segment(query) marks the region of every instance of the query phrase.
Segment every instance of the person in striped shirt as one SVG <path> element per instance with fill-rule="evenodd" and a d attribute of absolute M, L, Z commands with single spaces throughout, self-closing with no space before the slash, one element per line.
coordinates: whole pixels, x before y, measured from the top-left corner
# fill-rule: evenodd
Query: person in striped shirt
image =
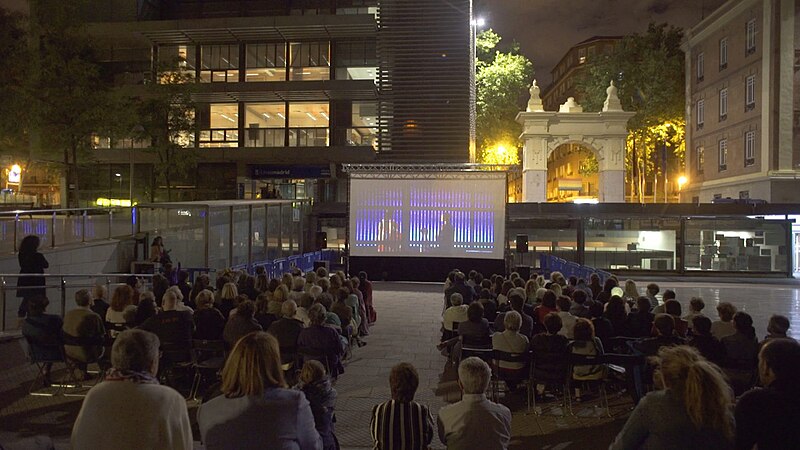
<path fill-rule="evenodd" d="M 394 366 L 390 374 L 390 387 L 392 399 L 373 407 L 370 428 L 375 450 L 422 450 L 427 449 L 433 439 L 434 427 L 433 419 L 428 407 L 413 401 L 419 382 L 419 376 L 414 366 L 408 363 L 401 363 Z"/>

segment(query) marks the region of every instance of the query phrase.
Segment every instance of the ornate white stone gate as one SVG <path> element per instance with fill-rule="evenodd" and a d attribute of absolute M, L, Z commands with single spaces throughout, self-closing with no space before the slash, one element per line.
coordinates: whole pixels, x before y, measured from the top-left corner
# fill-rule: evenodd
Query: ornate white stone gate
<path fill-rule="evenodd" d="M 560 108 L 558 112 L 544 111 L 539 88 L 534 80 L 530 90 L 531 95 L 526 111 L 518 114 L 516 120 L 523 125 L 522 139 L 524 143 L 523 152 L 523 202 L 547 202 L 547 163 L 549 155 L 562 144 L 577 143 L 587 148 L 594 153 L 599 165 L 599 202 L 624 202 L 625 142 L 627 135 L 627 122 L 635 113 L 623 111 L 613 80 L 606 91 L 607 95 L 602 112 L 588 113 L 570 97 Z"/>

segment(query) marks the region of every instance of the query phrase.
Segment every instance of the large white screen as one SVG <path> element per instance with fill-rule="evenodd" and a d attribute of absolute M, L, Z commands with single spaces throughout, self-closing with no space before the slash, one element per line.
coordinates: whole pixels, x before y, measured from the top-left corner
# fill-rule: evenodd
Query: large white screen
<path fill-rule="evenodd" d="M 506 178 L 504 173 L 444 173 L 435 179 L 419 178 L 388 179 L 370 178 L 363 175 L 351 178 L 350 193 L 349 247 L 351 256 L 403 256 L 456 257 L 502 259 L 504 254 Z"/>

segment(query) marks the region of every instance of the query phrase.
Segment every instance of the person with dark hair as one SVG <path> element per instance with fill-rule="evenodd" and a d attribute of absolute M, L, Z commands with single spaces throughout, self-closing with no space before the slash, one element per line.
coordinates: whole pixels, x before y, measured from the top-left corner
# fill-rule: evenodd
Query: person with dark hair
<path fill-rule="evenodd" d="M 693 329 L 693 318 L 697 316 L 704 316 L 702 311 L 705 307 L 705 304 L 702 298 L 698 297 L 692 297 L 690 301 L 689 307 L 690 311 L 683 318 L 688 324 L 688 329 L 691 330 Z"/>
<path fill-rule="evenodd" d="M 399 363 L 392 368 L 389 379 L 391 400 L 384 402 L 373 407 L 370 422 L 370 431 L 373 442 L 373 448 L 377 450 L 390 450 L 394 449 L 413 450 L 426 450 L 431 443 L 434 433 L 434 423 L 433 418 L 427 406 L 414 401 L 414 397 L 419 385 L 419 377 L 414 366 L 408 363 Z M 402 417 L 406 420 L 395 420 Z"/>
<path fill-rule="evenodd" d="M 35 235 L 28 235 L 21 241 L 18 254 L 18 260 L 20 268 L 20 274 L 44 274 L 44 269 L 49 268 L 49 264 L 43 254 L 38 251 L 40 243 L 40 238 Z M 18 318 L 24 318 L 28 313 L 28 303 L 33 297 L 46 296 L 46 281 L 45 277 L 20 275 L 17 280 L 17 291 L 16 296 L 22 299 L 18 309 Z"/>
<path fill-rule="evenodd" d="M 310 405 L 315 423 L 315 427 L 322 440 L 324 450 L 338 450 L 339 446 L 334 433 L 334 411 L 337 395 L 337 391 L 332 387 L 330 378 L 327 374 L 324 366 L 319 361 L 311 360 L 304 363 L 299 375 L 299 382 L 295 388 L 303 392 Z"/>
<path fill-rule="evenodd" d="M 634 348 L 641 353 L 647 356 L 655 356 L 659 351 L 663 347 L 682 345 L 686 342 L 682 338 L 676 335 L 674 331 L 675 323 L 674 317 L 668 314 L 656 314 L 654 321 L 654 328 L 657 336 L 644 339 L 634 344 Z"/>
<path fill-rule="evenodd" d="M 664 309 L 665 313 L 670 315 L 673 317 L 675 324 L 675 333 L 684 339 L 687 335 L 689 327 L 687 321 L 681 318 L 682 310 L 680 303 L 674 299 L 669 299 L 664 301 Z"/>
<path fill-rule="evenodd" d="M 466 339 L 475 342 L 489 341 L 491 332 L 488 320 L 484 316 L 484 312 L 483 307 L 480 302 L 474 302 L 467 307 L 467 321 L 460 323 L 457 331 L 462 340 Z"/>
<path fill-rule="evenodd" d="M 196 304 L 191 297 L 192 287 L 189 282 L 189 272 L 182 269 L 177 271 L 177 281 L 176 285 L 180 291 L 182 295 L 184 300 L 184 304 L 188 305 L 192 310 L 196 309 Z"/>
<path fill-rule="evenodd" d="M 195 297 L 197 308 L 193 314 L 193 319 L 195 327 L 194 338 L 201 340 L 222 340 L 222 337 L 226 321 L 222 314 L 214 305 L 214 293 L 207 289 L 202 291 Z"/>
<path fill-rule="evenodd" d="M 491 292 L 489 289 L 484 288 L 480 291 L 478 302 L 483 306 L 484 310 L 484 316 L 490 323 L 494 322 L 497 316 L 497 305 Z"/>
<path fill-rule="evenodd" d="M 590 320 L 581 318 L 576 321 L 574 328 L 574 340 L 569 344 L 569 348 L 572 354 L 587 356 L 600 356 L 604 354 L 604 348 L 600 339 L 595 336 L 594 328 Z M 572 376 L 573 380 L 580 381 L 594 381 L 601 380 L 605 377 L 606 369 L 606 365 L 595 365 L 585 366 L 577 366 L 573 368 Z M 581 402 L 581 388 L 575 387 L 575 397 L 577 401 Z"/>
<path fill-rule="evenodd" d="M 570 308 L 569 313 L 576 317 L 581 318 L 590 318 L 591 316 L 587 303 L 588 297 L 587 293 L 581 289 L 575 289 L 572 293 L 572 303 Z"/>
<path fill-rule="evenodd" d="M 607 278 L 603 285 L 602 291 L 596 296 L 595 301 L 605 304 L 609 301 L 612 295 L 612 289 L 618 286 L 618 281 L 614 278 Z"/>
<path fill-rule="evenodd" d="M 190 306 L 194 309 L 196 309 L 197 302 L 196 298 L 199 293 L 206 289 L 211 290 L 210 285 L 210 277 L 204 273 L 199 275 L 195 279 L 188 297 L 184 296 L 184 300 L 189 299 L 185 303 Z"/>
<path fill-rule="evenodd" d="M 255 309 L 255 305 L 253 301 L 249 300 L 243 300 L 237 307 L 235 314 L 231 314 L 227 322 L 223 331 L 223 338 L 229 348 L 232 348 L 240 338 L 255 331 L 263 331 L 261 325 L 254 319 Z"/>
<path fill-rule="evenodd" d="M 134 326 L 140 326 L 147 320 L 157 314 L 157 308 L 154 301 L 153 293 L 148 291 L 140 294 L 139 304 L 138 305 L 134 317 Z"/>
<path fill-rule="evenodd" d="M 707 359 L 715 364 L 720 365 L 725 361 L 725 348 L 723 344 L 711 334 L 711 320 L 703 315 L 697 315 L 692 318 L 693 324 L 693 334 L 687 345 L 694 347 Z"/>
<path fill-rule="evenodd" d="M 695 349 L 685 346 L 662 348 L 657 355 L 660 368 L 657 375 L 664 389 L 650 392 L 640 401 L 608 450 L 647 449 L 704 449 L 715 450 L 731 449 L 734 437 L 734 422 L 730 408 L 733 399 L 724 377 L 719 368 L 705 360 Z"/>
<path fill-rule="evenodd" d="M 610 297 L 604 308 L 604 317 L 606 317 L 612 325 L 613 329 L 613 336 L 629 336 L 630 332 L 627 328 L 627 319 L 628 315 L 625 302 L 620 296 L 615 295 Z"/>
<path fill-rule="evenodd" d="M 568 340 L 565 336 L 558 334 L 562 327 L 562 321 L 558 314 L 554 312 L 545 316 L 543 322 L 545 332 L 533 336 L 530 343 L 530 347 L 533 352 L 533 358 L 535 359 L 537 355 L 545 354 L 549 355 L 568 354 Z M 536 364 L 534 368 L 534 378 L 552 378 L 554 371 L 560 370 L 559 367 L 542 364 Z M 536 385 L 537 395 L 543 395 L 546 385 Z"/>
<path fill-rule="evenodd" d="M 558 313 L 557 304 L 557 295 L 552 290 L 547 290 L 544 295 L 542 299 L 542 303 L 534 309 L 534 317 L 539 324 L 543 324 L 544 319 L 549 313 Z"/>
<path fill-rule="evenodd" d="M 150 261 L 152 262 L 164 264 L 166 262 L 165 259 L 169 257 L 164 247 L 163 240 L 162 236 L 156 236 L 153 240 L 150 247 Z"/>
<path fill-rule="evenodd" d="M 636 308 L 628 314 L 625 328 L 630 337 L 647 337 L 651 336 L 655 315 L 649 312 L 650 302 L 648 298 L 644 296 L 639 296 L 636 300 Z"/>
<path fill-rule="evenodd" d="M 615 330 L 610 320 L 604 316 L 604 306 L 601 302 L 591 301 L 589 308 L 592 323 L 595 330 L 595 336 L 599 338 L 603 342 L 606 347 L 611 347 L 610 339 L 615 336 Z"/>
<path fill-rule="evenodd" d="M 712 333 L 716 338 L 720 340 L 725 337 L 734 334 L 736 330 L 733 324 L 733 316 L 737 311 L 735 306 L 728 302 L 720 302 L 716 308 L 719 316 L 719 320 L 712 322 Z"/>
<path fill-rule="evenodd" d="M 668 289 L 663 292 L 662 298 L 662 303 L 659 305 L 653 308 L 652 312 L 655 314 L 667 313 L 666 308 L 666 302 L 670 300 L 676 300 L 676 294 L 674 290 Z"/>
<path fill-rule="evenodd" d="M 789 320 L 786 316 L 776 314 L 771 316 L 768 325 L 767 330 L 768 334 L 762 342 L 762 344 L 772 339 L 793 339 L 787 336 L 788 331 L 791 325 Z"/>
<path fill-rule="evenodd" d="M 193 449 L 193 437 L 185 399 L 174 388 L 159 385 L 157 376 L 159 364 L 159 339 L 155 334 L 135 329 L 123 331 L 116 339 L 111 350 L 111 361 L 112 369 L 106 372 L 104 380 L 90 389 L 82 404 L 72 430 L 71 449 L 123 450 L 159 449 L 188 450 Z"/>
<path fill-rule="evenodd" d="M 758 367 L 759 377 L 763 388 L 750 390 L 742 395 L 736 404 L 735 410 L 736 428 L 736 449 L 795 449 L 800 441 L 800 430 L 797 420 L 800 415 L 800 386 L 797 382 L 800 377 L 800 344 L 790 339 L 770 339 L 761 348 Z"/>
<path fill-rule="evenodd" d="M 163 274 L 157 273 L 152 278 L 153 289 L 152 289 L 157 306 L 161 307 L 164 295 L 169 288 L 170 288 L 169 281 Z"/>
<path fill-rule="evenodd" d="M 751 315 L 741 311 L 734 315 L 733 322 L 737 332 L 720 340 L 725 348 L 726 357 L 723 366 L 736 395 L 740 395 L 753 385 L 758 356 L 759 347 Z"/>
<path fill-rule="evenodd" d="M 312 410 L 308 401 L 302 391 L 289 389 L 284 379 L 281 363 L 279 347 L 275 338 L 265 332 L 252 332 L 242 337 L 235 345 L 222 370 L 222 394 L 201 405 L 197 412 L 197 420 L 203 443 L 208 450 L 227 449 L 272 449 L 323 450 L 323 442 L 317 430 Z"/>
<path fill-rule="evenodd" d="M 341 358 L 344 353 L 344 349 L 339 338 L 340 334 L 335 328 L 326 325 L 326 308 L 320 303 L 316 303 L 309 309 L 308 314 L 310 321 L 309 327 L 303 329 L 299 334 L 297 344 L 300 351 L 307 350 L 312 351 L 318 354 L 328 362 L 327 366 L 330 370 L 332 378 L 336 378 L 345 371 L 341 363 Z"/>
<path fill-rule="evenodd" d="M 649 283 L 646 287 L 646 296 L 650 302 L 650 306 L 649 311 L 656 314 L 655 308 L 659 307 L 659 302 L 656 296 L 660 292 L 660 287 L 655 283 Z"/>
<path fill-rule="evenodd" d="M 463 300 L 462 305 L 469 305 L 476 298 L 475 291 L 465 283 L 465 275 L 461 272 L 457 272 L 454 276 L 454 280 L 449 289 L 445 291 L 446 298 L 450 299 L 453 293 L 457 293 L 461 294 Z"/>
<path fill-rule="evenodd" d="M 109 307 L 109 303 L 107 301 L 108 291 L 106 286 L 101 284 L 97 284 L 92 289 L 92 301 L 90 305 L 90 309 L 94 312 L 99 315 L 102 320 L 105 320 L 106 314 Z"/>
<path fill-rule="evenodd" d="M 598 274 L 592 272 L 589 279 L 589 285 L 586 287 L 592 292 L 592 300 L 596 300 L 599 295 L 602 291 L 602 287 L 600 278 Z"/>
<path fill-rule="evenodd" d="M 562 328 L 559 333 L 563 335 L 569 339 L 573 339 L 573 331 L 577 320 L 578 319 L 569 312 L 572 306 L 572 302 L 568 296 L 562 295 L 557 297 L 557 304 L 558 310 L 557 314 L 562 318 Z"/>
<path fill-rule="evenodd" d="M 59 360 L 62 356 L 63 335 L 62 334 L 63 322 L 60 316 L 53 314 L 47 314 L 46 309 L 49 304 L 47 297 L 42 295 L 31 297 L 28 302 L 28 308 L 27 317 L 22 321 L 21 332 L 29 342 L 36 345 L 38 354 L 42 357 L 52 360 Z M 44 369 L 44 383 L 50 384 L 50 374 L 52 363 L 46 363 Z"/>

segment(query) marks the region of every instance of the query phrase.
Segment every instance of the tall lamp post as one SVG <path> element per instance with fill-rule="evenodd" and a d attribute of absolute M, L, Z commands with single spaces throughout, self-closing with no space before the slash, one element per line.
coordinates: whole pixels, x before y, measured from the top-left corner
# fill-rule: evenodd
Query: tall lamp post
<path fill-rule="evenodd" d="M 471 111 L 474 111 L 476 103 L 476 74 L 477 52 L 477 34 L 478 28 L 484 27 L 486 23 L 484 18 L 480 17 L 471 19 L 470 26 L 471 51 L 472 55 L 470 69 L 470 93 Z M 474 163 L 476 158 L 475 151 L 476 143 L 472 142 L 470 146 L 470 161 Z M 475 122 L 476 118 L 474 116 L 470 118 L 472 122 L 472 126 L 476 126 Z M 475 137 L 474 134 L 470 139 L 474 141 Z"/>

